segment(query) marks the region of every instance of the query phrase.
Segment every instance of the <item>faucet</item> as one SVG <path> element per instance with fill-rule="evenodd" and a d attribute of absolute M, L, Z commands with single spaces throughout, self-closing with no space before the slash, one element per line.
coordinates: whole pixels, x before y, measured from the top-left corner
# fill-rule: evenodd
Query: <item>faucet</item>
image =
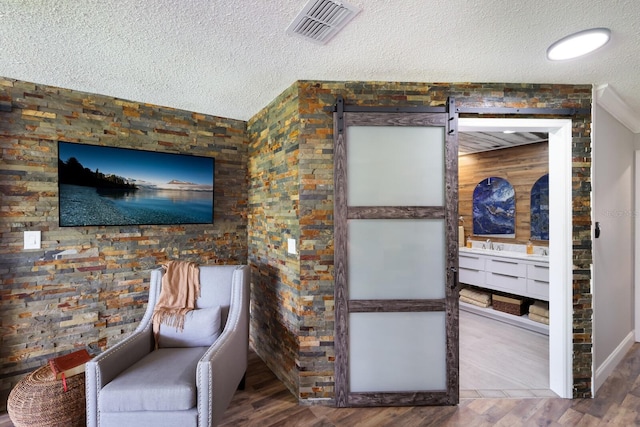
<path fill-rule="evenodd" d="M 486 242 L 487 244 L 487 248 L 491 250 L 495 249 L 494 248 L 493 242 L 489 239 L 488 238 Z"/>

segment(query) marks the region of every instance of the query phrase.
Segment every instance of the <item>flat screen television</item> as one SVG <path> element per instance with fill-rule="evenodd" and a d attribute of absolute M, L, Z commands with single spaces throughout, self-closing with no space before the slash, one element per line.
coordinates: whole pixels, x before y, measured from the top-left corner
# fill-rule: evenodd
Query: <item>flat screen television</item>
<path fill-rule="evenodd" d="M 59 226 L 160 225 L 183 224 L 213 224 L 215 158 L 209 157 L 167 153 L 74 143 L 59 141 L 58 147 L 59 219 Z"/>

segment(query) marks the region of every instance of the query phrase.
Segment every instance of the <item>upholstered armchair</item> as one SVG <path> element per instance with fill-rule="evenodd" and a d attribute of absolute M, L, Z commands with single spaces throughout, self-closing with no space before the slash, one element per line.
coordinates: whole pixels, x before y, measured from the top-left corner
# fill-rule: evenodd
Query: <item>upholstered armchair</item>
<path fill-rule="evenodd" d="M 183 331 L 161 325 L 157 350 L 152 329 L 153 311 L 160 294 L 163 269 L 152 270 L 148 306 L 139 326 L 131 335 L 94 358 L 86 366 L 87 427 L 164 426 L 214 426 L 218 424 L 238 387 L 243 387 L 247 365 L 249 317 L 249 266 L 199 266 L 200 296 L 196 301 L 195 309 L 186 315 Z"/>

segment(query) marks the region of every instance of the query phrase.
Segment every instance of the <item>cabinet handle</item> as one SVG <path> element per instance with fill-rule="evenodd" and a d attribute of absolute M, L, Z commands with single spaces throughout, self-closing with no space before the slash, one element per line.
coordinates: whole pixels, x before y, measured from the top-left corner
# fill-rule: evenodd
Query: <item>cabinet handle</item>
<path fill-rule="evenodd" d="M 533 279 L 534 282 L 548 285 L 549 283 L 549 281 L 548 281 Z"/>
<path fill-rule="evenodd" d="M 507 264 L 514 265 L 518 265 L 518 262 L 505 261 L 501 260 L 493 259 L 490 261 L 493 262 Z"/>
<path fill-rule="evenodd" d="M 520 277 L 519 276 L 515 276 L 501 273 L 494 272 L 490 272 L 494 275 L 505 277 L 514 278 L 516 279 Z"/>

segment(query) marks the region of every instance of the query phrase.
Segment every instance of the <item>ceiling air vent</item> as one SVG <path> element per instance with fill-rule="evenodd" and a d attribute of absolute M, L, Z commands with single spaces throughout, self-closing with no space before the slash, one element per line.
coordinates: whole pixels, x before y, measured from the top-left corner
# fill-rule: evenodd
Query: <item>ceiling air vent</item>
<path fill-rule="evenodd" d="M 352 19 L 360 12 L 360 9 L 344 2 L 328 0 L 310 0 L 286 30 L 288 34 L 304 38 L 318 44 L 325 44 L 334 36 Z"/>

